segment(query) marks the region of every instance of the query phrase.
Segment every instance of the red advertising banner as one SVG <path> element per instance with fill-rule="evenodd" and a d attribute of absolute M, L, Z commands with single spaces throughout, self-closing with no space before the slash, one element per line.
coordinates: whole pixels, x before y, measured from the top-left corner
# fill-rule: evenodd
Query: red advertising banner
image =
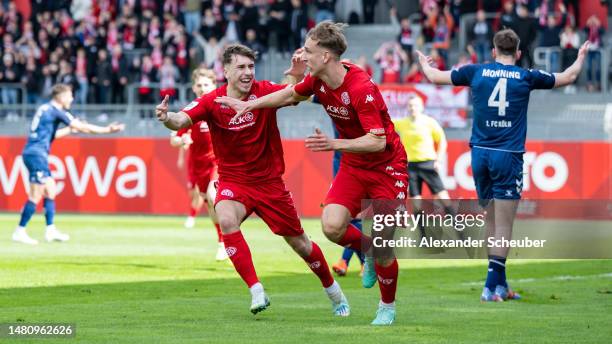
<path fill-rule="evenodd" d="M 447 86 L 438 86 L 430 84 L 418 84 L 392 85 L 378 85 L 393 120 L 405 117 L 408 115 L 407 105 L 410 98 L 416 95 L 423 99 L 427 114 L 435 118 L 443 127 L 462 128 L 467 126 L 467 113 L 469 94 L 469 88 L 465 87 Z"/>
<path fill-rule="evenodd" d="M 104 213 L 184 214 L 187 210 L 189 202 L 186 192 L 186 172 L 176 168 L 177 150 L 170 146 L 166 138 L 66 138 L 54 142 L 49 162 L 51 170 L 58 186 L 57 206 L 59 210 L 73 212 Z M 604 142 L 552 142 L 534 141 L 527 144 L 527 152 L 524 156 L 524 199 L 612 199 L 612 144 Z M 286 167 L 285 180 L 295 200 L 298 211 L 302 216 L 315 217 L 320 215 L 322 202 L 331 182 L 331 153 L 313 153 L 307 150 L 302 140 L 289 140 L 284 142 Z M 28 175 L 20 155 L 25 142 L 24 138 L 1 137 L 0 142 L 0 211 L 19 211 L 26 198 Z M 451 141 L 448 148 L 448 157 L 443 159 L 440 172 L 444 182 L 453 198 L 476 198 L 470 165 L 470 154 L 467 142 Z"/>

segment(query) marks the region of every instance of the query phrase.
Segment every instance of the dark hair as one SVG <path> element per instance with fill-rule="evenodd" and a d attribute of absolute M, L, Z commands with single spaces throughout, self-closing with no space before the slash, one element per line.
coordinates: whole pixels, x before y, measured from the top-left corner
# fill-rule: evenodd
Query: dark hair
<path fill-rule="evenodd" d="M 73 90 L 72 89 L 69 85 L 65 84 L 57 84 L 53 86 L 51 90 L 51 97 L 52 99 L 65 92 L 70 92 Z"/>
<path fill-rule="evenodd" d="M 514 56 L 517 52 L 520 40 L 517 34 L 511 29 L 505 29 L 496 33 L 493 39 L 494 45 L 498 53 L 502 55 L 510 56 Z"/>
<path fill-rule="evenodd" d="M 318 45 L 331 51 L 339 58 L 347 49 L 347 43 L 346 38 L 343 33 L 344 28 L 348 26 L 347 24 L 339 23 L 335 23 L 331 21 L 323 21 L 315 26 L 315 27 L 308 32 L 307 37 L 317 42 Z"/>
<path fill-rule="evenodd" d="M 238 44 L 231 44 L 225 48 L 223 53 L 222 62 L 224 66 L 231 64 L 233 55 L 237 55 L 244 56 L 254 61 L 256 60 L 256 52 L 244 45 Z"/>

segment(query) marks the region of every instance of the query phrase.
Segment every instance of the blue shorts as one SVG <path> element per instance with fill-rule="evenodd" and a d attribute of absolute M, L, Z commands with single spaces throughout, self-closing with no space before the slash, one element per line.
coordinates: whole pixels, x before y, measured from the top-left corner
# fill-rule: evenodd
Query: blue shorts
<path fill-rule="evenodd" d="M 44 184 L 47 179 L 51 176 L 50 170 L 48 164 L 48 158 L 44 156 L 39 155 L 27 154 L 22 155 L 23 161 L 29 173 L 29 182 L 37 184 Z"/>
<path fill-rule="evenodd" d="M 486 206 L 491 199 L 520 199 L 523 185 L 523 153 L 503 151 L 473 147 L 471 153 L 472 160 L 471 162 L 474 180 L 477 193 L 481 206 Z"/>

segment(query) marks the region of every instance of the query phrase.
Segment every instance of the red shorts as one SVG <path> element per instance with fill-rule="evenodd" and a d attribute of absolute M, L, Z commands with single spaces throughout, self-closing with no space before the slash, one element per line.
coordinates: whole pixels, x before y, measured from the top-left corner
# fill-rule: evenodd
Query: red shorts
<path fill-rule="evenodd" d="M 223 200 L 232 200 L 242 203 L 245 207 L 247 212 L 245 219 L 253 212 L 259 216 L 268 226 L 274 234 L 282 236 L 298 236 L 304 234 L 294 203 L 291 193 L 287 189 L 283 181 L 279 180 L 257 184 L 246 184 L 224 181 L 219 181 L 215 204 Z"/>
<path fill-rule="evenodd" d="M 350 212 L 352 217 L 356 217 L 361 211 L 363 199 L 390 200 L 405 200 L 407 196 L 408 180 L 407 169 L 406 164 L 399 163 L 395 163 L 382 170 L 368 170 L 341 164 L 339 171 L 333 181 L 326 198 L 324 204 L 339 204 L 345 206 Z"/>
<path fill-rule="evenodd" d="M 188 171 L 188 189 L 192 189 L 197 185 L 199 190 L 202 193 L 206 193 L 207 189 L 210 182 L 218 179 L 217 167 L 216 165 L 212 165 L 206 168 L 198 168 L 189 166 Z"/>

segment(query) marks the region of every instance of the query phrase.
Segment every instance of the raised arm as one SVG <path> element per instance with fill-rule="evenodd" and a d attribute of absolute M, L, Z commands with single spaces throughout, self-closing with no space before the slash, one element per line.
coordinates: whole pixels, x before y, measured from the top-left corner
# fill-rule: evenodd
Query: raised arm
<path fill-rule="evenodd" d="M 316 128 L 314 134 L 309 136 L 305 141 L 306 147 L 315 152 L 320 151 L 330 151 L 334 150 L 351 153 L 369 153 L 380 152 L 384 150 L 386 146 L 386 137 L 368 133 L 360 137 L 353 139 L 330 139 L 327 135 L 323 134 L 319 128 Z"/>
<path fill-rule="evenodd" d="M 68 134 L 73 131 L 81 133 L 92 134 L 108 134 L 117 132 L 121 131 L 125 129 L 125 125 L 117 122 L 114 122 L 104 127 L 84 122 L 77 119 L 75 119 L 70 122 L 70 131 L 66 132 L 64 136 Z"/>
<path fill-rule="evenodd" d="M 166 95 L 160 104 L 156 107 L 155 111 L 157 119 L 162 122 L 169 129 L 173 130 L 177 130 L 191 126 L 192 124 L 190 117 L 185 113 L 181 111 L 177 112 L 169 112 L 168 110 L 169 96 Z"/>
<path fill-rule="evenodd" d="M 573 83 L 578 77 L 582 69 L 588 50 L 590 43 L 589 41 L 586 41 L 579 50 L 578 55 L 576 59 L 573 64 L 560 73 L 554 73 L 555 79 L 555 83 L 554 88 L 562 87 Z"/>
<path fill-rule="evenodd" d="M 421 52 L 417 50 L 418 59 L 422 70 L 427 79 L 431 82 L 438 85 L 452 85 L 451 75 L 451 71 L 442 71 L 438 69 L 431 66 L 432 61 L 430 57 L 425 55 Z"/>

